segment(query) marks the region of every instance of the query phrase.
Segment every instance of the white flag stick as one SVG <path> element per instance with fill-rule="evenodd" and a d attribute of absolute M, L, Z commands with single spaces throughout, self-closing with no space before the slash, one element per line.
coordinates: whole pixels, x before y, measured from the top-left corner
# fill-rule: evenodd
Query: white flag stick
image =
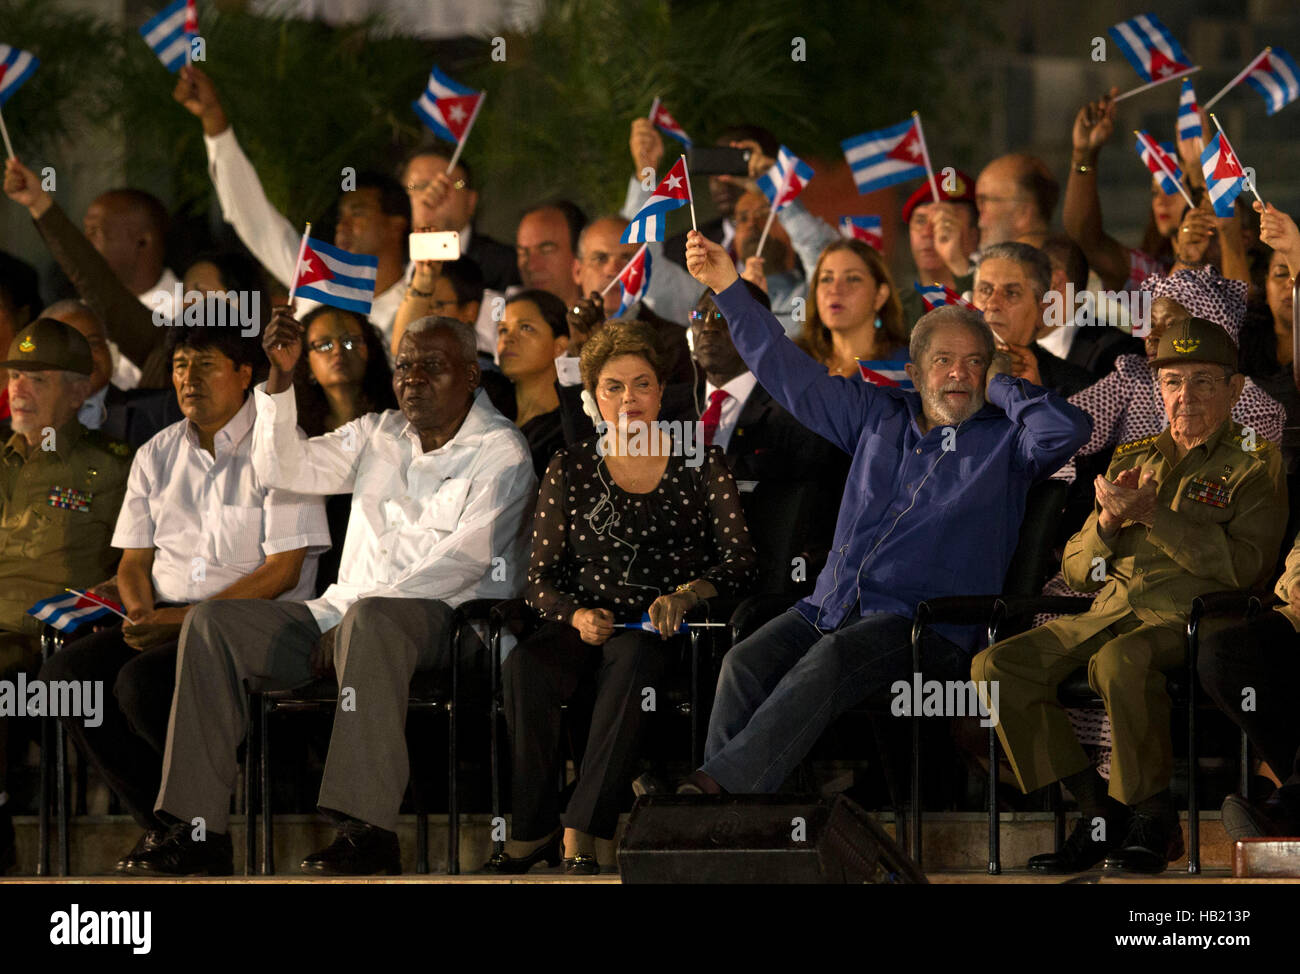
<path fill-rule="evenodd" d="M 643 243 L 628 262 L 628 266 L 633 264 L 640 258 L 643 251 L 645 251 L 647 244 Z M 622 271 L 618 274 L 599 292 L 602 296 L 610 290 L 614 284 L 619 281 Z"/>
<path fill-rule="evenodd" d="M 1201 66 L 1194 66 L 1164 78 L 1150 82 L 1116 96 L 1112 103 L 1117 103 L 1125 99 L 1150 89 L 1192 74 L 1201 70 Z"/>
<path fill-rule="evenodd" d="M 654 125 L 657 111 L 660 104 L 660 99 L 658 95 L 653 100 L 651 108 L 649 112 L 648 117 L 652 124 Z"/>
<path fill-rule="evenodd" d="M 1156 145 L 1140 131 L 1134 130 L 1139 140 L 1145 144 L 1152 157 L 1159 167 L 1174 183 L 1190 208 L 1195 209 L 1195 205 L 1179 179 L 1175 175 L 1167 166 L 1164 161 L 1163 156 Z"/>
<path fill-rule="evenodd" d="M 88 592 L 68 587 L 64 590 L 81 598 L 85 598 L 101 608 L 103 608 L 117 615 L 124 620 L 129 621 L 129 617 L 124 613 L 103 602 L 99 601 L 97 597 L 91 596 Z"/>
<path fill-rule="evenodd" d="M 919 112 L 913 110 L 912 115 L 916 124 L 919 142 L 931 190 L 933 201 L 937 203 L 941 200 L 924 136 Z"/>
<path fill-rule="evenodd" d="M 307 221 L 295 265 L 288 298 L 288 303 L 292 305 L 296 292 L 298 279 L 301 266 L 307 248 L 307 244 L 311 229 L 311 223 Z"/>
<path fill-rule="evenodd" d="M 782 198 L 788 186 L 789 179 L 794 167 L 792 165 L 784 174 L 779 188 L 774 198 L 755 253 L 755 257 L 760 257 L 778 208 L 777 204 Z"/>
<path fill-rule="evenodd" d="M 13 149 L 7 129 L 7 127 L 4 122 L 2 110 L 0 113 L 0 136 L 2 136 L 7 155 L 11 159 L 15 157 Z"/>
<path fill-rule="evenodd" d="M 683 170 L 686 178 L 688 193 L 688 198 L 692 220 L 692 229 L 698 231 L 694 206 L 688 167 L 685 158 L 684 153 L 680 156 L 683 166 Z"/>
<path fill-rule="evenodd" d="M 1263 51 L 1248 63 L 1232 80 L 1210 99 L 1201 106 L 1201 110 L 1207 112 L 1231 89 L 1241 82 L 1244 77 L 1252 70 L 1262 57 L 1271 52 L 1271 46 L 1267 46 Z"/>
<path fill-rule="evenodd" d="M 1236 159 L 1239 166 L 1243 169 L 1244 174 L 1243 183 L 1262 205 L 1263 201 L 1258 192 L 1253 178 L 1242 163 L 1240 157 L 1232 148 L 1229 140 L 1213 112 L 1209 113 L 1209 117 L 1222 137 L 1221 144 L 1227 147 Z"/>
<path fill-rule="evenodd" d="M 486 96 L 486 92 L 482 92 L 480 97 L 452 156 L 447 169 L 448 174 L 453 169 L 459 159 L 465 143 L 482 106 Z"/>

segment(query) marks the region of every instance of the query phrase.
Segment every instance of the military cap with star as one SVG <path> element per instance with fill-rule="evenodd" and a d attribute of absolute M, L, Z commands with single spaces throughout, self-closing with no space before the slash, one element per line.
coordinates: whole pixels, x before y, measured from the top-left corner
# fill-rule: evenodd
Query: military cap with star
<path fill-rule="evenodd" d="M 52 318 L 39 318 L 17 332 L 9 347 L 7 360 L 0 363 L 0 367 L 33 371 L 56 370 L 68 371 L 88 376 L 93 372 L 92 352 L 86 338 L 72 327 Z"/>
<path fill-rule="evenodd" d="M 1238 364 L 1238 348 L 1223 327 L 1204 318 L 1190 317 L 1169 326 L 1160 339 L 1156 355 L 1151 365 L 1156 368 L 1187 362 L 1195 362 L 1217 364 L 1237 372 Z"/>

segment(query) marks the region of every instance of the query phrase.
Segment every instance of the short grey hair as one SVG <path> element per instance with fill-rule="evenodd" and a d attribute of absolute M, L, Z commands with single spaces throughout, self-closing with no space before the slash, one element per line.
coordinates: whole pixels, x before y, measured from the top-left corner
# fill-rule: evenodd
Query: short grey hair
<path fill-rule="evenodd" d="M 409 335 L 420 334 L 442 328 L 450 330 L 457 341 L 466 362 L 471 363 L 477 362 L 477 338 L 474 326 L 451 317 L 434 315 L 419 318 L 407 325 L 405 334 Z"/>
<path fill-rule="evenodd" d="M 923 367 L 923 359 L 932 341 L 934 329 L 953 324 L 963 325 L 981 343 L 987 362 L 991 364 L 996 351 L 995 339 L 992 330 L 979 313 L 958 305 L 947 305 L 936 308 L 922 316 L 912 330 L 909 341 L 909 358 L 919 367 Z"/>
<path fill-rule="evenodd" d="M 1030 245 L 1013 241 L 1009 241 L 984 247 L 975 257 L 976 274 L 978 278 L 978 268 L 985 260 L 992 259 L 1010 260 L 1018 264 L 1024 269 L 1037 298 L 1041 300 L 1042 296 L 1051 289 L 1052 269 L 1049 257 L 1041 250 Z"/>

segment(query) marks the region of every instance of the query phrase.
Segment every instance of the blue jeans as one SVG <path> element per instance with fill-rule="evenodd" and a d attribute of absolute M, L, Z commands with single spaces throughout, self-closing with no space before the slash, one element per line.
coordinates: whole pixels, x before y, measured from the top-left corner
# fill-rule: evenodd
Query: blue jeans
<path fill-rule="evenodd" d="M 808 753 L 827 726 L 841 714 L 864 700 L 883 701 L 896 680 L 912 681 L 911 620 L 881 611 L 846 620 L 841 628 L 824 635 L 792 608 L 733 647 L 723 659 L 708 730 L 702 770 L 731 793 L 775 793 Z M 922 640 L 921 663 L 925 679 L 970 679 L 970 656 L 956 645 L 927 628 Z"/>

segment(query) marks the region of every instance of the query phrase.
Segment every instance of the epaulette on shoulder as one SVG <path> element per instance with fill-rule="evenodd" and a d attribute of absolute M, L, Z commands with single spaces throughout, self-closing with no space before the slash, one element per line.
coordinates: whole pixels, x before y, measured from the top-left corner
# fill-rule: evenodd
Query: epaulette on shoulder
<path fill-rule="evenodd" d="M 1145 450 L 1157 440 L 1159 434 L 1152 434 L 1152 435 L 1128 442 L 1117 446 L 1114 451 L 1113 457 L 1116 458 Z"/>
<path fill-rule="evenodd" d="M 1272 453 L 1277 451 L 1277 446 L 1271 441 L 1244 427 L 1238 427 L 1231 430 L 1225 439 L 1233 448 L 1252 453 L 1261 459 L 1267 459 Z"/>

